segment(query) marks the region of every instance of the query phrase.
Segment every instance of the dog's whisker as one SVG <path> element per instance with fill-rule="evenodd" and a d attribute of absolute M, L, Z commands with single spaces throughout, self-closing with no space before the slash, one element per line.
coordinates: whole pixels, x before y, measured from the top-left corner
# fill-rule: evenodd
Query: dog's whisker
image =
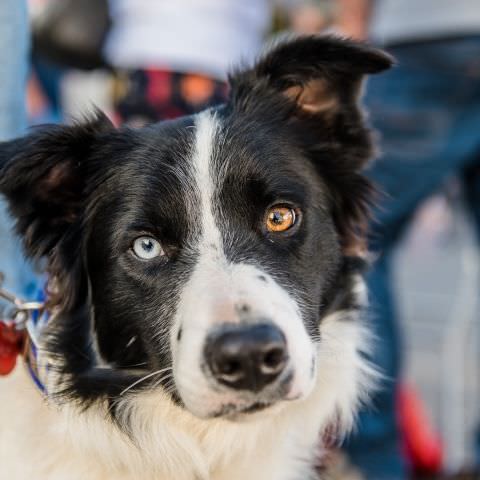
<path fill-rule="evenodd" d="M 138 363 L 125 365 L 121 365 L 121 368 L 131 368 L 135 367 L 144 366 L 148 364 L 148 362 L 142 362 Z"/>
<path fill-rule="evenodd" d="M 161 369 L 154 372 L 152 372 L 139 379 L 135 381 L 123 390 L 120 394 L 120 396 L 124 395 L 127 392 L 139 384 L 148 379 L 156 375 L 158 375 L 162 373 L 171 369 L 173 368 L 171 367 L 166 367 L 168 368 Z"/>
<path fill-rule="evenodd" d="M 163 381 L 173 378 L 173 372 L 164 376 L 159 379 L 153 384 L 152 389 L 154 389 L 161 385 Z"/>

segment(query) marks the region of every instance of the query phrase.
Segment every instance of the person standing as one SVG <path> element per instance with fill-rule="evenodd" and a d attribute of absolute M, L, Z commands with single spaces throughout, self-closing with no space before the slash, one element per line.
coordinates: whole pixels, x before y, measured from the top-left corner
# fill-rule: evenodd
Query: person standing
<path fill-rule="evenodd" d="M 226 78 L 229 71 L 240 63 L 250 64 L 260 52 L 271 28 L 274 9 L 279 8 L 286 14 L 287 20 L 298 34 L 321 27 L 329 18 L 326 0 L 174 0 L 109 0 L 112 23 L 104 49 L 105 61 L 117 71 L 114 93 L 115 112 L 118 122 L 141 124 L 193 114 L 210 106 L 224 102 L 227 94 Z"/>
<path fill-rule="evenodd" d="M 27 5 L 25 0 L 1 0 L 0 5 L 0 142 L 20 135 L 25 132 L 27 125 L 25 102 L 29 49 L 29 38 Z M 36 283 L 31 269 L 23 257 L 19 241 L 12 232 L 12 222 L 8 214 L 4 201 L 0 198 L 0 270 L 5 276 L 5 286 L 16 294 L 28 298 L 36 293 Z"/>
<path fill-rule="evenodd" d="M 352 460 L 369 480 L 402 480 L 407 478 L 407 466 L 401 454 L 401 439 L 396 413 L 396 391 L 401 373 L 402 355 L 392 279 L 392 254 L 421 202 L 431 195 L 454 173 L 463 181 L 465 196 L 476 230 L 480 236 L 480 92 L 480 3 L 476 0 L 336 0 L 339 8 L 338 27 L 342 33 L 361 39 L 369 38 L 376 44 L 387 48 L 397 60 L 397 67 L 369 82 L 365 101 L 374 127 L 380 134 L 382 155 L 368 173 L 383 192 L 381 206 L 375 212 L 370 247 L 378 257 L 368 278 L 374 313 L 372 320 L 379 340 L 374 360 L 391 381 L 373 398 L 374 410 L 361 413 L 358 432 L 351 440 L 347 448 Z"/>
<path fill-rule="evenodd" d="M 109 0 L 112 26 L 107 39 L 104 51 L 107 62 L 116 69 L 115 110 L 119 121 L 137 124 L 147 123 L 194 113 L 214 104 L 222 103 L 226 96 L 226 74 L 230 67 L 240 60 L 250 61 L 259 51 L 270 23 L 271 15 L 269 2 L 265 0 L 197 0 L 180 0 L 173 2 L 166 0 Z"/>

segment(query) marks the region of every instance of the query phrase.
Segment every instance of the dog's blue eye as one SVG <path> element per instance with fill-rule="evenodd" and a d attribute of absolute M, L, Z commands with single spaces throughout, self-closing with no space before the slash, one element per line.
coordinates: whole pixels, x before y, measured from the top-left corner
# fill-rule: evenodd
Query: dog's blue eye
<path fill-rule="evenodd" d="M 143 236 L 138 238 L 134 241 L 132 249 L 136 256 L 144 260 L 149 260 L 164 254 L 163 250 L 159 242 L 155 239 L 151 237 L 147 236 Z"/>

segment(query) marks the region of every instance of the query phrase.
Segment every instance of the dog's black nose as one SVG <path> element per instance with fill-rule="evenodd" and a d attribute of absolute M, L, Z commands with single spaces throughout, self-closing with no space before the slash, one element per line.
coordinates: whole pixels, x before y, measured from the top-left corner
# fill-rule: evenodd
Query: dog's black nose
<path fill-rule="evenodd" d="M 205 349 L 205 355 L 207 363 L 214 377 L 221 383 L 231 388 L 257 392 L 277 378 L 286 366 L 288 358 L 286 341 L 282 332 L 272 324 L 258 324 L 256 325 L 231 325 L 223 327 L 220 331 L 212 334 L 208 337 Z"/>

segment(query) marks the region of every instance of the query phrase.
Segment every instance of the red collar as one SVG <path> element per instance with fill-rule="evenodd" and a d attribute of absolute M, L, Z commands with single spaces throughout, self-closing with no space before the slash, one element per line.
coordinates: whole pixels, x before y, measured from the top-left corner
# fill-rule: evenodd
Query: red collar
<path fill-rule="evenodd" d="M 8 375 L 14 368 L 16 364 L 17 358 L 23 351 L 25 343 L 25 330 L 17 330 L 14 324 L 9 324 L 2 319 L 0 322 L 0 376 Z"/>
<path fill-rule="evenodd" d="M 38 351 L 37 337 L 40 323 L 45 324 L 39 321 L 44 317 L 45 309 L 44 303 L 40 302 L 26 302 L 22 300 L 0 287 L 0 297 L 9 304 L 9 308 L 5 308 L 1 313 L 0 318 L 0 376 L 8 375 L 14 369 L 18 357 L 23 354 L 25 358 L 30 373 L 37 386 L 43 390 L 43 386 L 37 375 L 36 362 Z M 2 280 L 2 276 L 0 274 L 0 284 Z"/>

